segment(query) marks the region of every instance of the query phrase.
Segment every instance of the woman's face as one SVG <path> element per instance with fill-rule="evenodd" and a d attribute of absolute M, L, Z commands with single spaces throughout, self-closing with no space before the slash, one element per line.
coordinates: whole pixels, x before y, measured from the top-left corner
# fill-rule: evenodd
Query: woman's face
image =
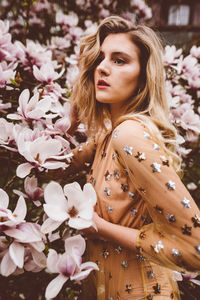
<path fill-rule="evenodd" d="M 133 97 L 134 93 L 138 87 L 138 83 L 140 71 L 139 48 L 131 41 L 129 35 L 126 33 L 119 33 L 115 34 L 109 34 L 104 40 L 101 46 L 101 50 L 97 67 L 95 69 L 94 74 L 94 78 L 96 98 L 99 102 L 104 103 L 110 104 L 111 108 L 113 106 L 122 107 L 125 102 Z"/>

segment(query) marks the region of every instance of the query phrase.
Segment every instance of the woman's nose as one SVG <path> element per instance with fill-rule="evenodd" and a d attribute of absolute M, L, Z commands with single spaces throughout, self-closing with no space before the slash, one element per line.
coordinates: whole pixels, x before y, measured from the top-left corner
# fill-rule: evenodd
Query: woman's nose
<path fill-rule="evenodd" d="M 110 71 L 109 65 L 107 61 L 105 59 L 101 61 L 97 67 L 97 69 L 100 74 L 109 75 Z"/>

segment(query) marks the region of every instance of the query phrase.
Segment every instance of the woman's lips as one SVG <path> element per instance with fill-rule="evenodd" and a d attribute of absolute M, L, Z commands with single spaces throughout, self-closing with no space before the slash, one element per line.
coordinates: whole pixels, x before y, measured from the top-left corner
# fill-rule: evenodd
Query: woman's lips
<path fill-rule="evenodd" d="M 110 86 L 106 81 L 102 80 L 98 80 L 97 85 L 98 88 L 101 89 L 108 88 Z"/>

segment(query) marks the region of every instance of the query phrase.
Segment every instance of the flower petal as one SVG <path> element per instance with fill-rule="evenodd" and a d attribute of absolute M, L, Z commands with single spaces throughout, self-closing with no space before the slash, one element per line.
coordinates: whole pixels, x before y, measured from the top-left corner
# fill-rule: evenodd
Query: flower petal
<path fill-rule="evenodd" d="M 44 199 L 47 204 L 61 205 L 66 204 L 67 201 L 64 195 L 63 190 L 60 184 L 54 181 L 52 181 L 45 187 L 44 194 Z"/>
<path fill-rule="evenodd" d="M 6 276 L 6 277 L 13 273 L 16 269 L 16 266 L 11 258 L 8 251 L 7 253 L 6 251 L 6 253 L 3 258 L 1 262 L 0 268 L 1 267 L 0 271 L 1 275 Z"/>
<path fill-rule="evenodd" d="M 87 263 L 83 263 L 80 268 L 81 272 L 78 273 L 73 276 L 70 276 L 71 281 L 72 280 L 76 280 L 79 281 L 84 279 L 89 275 L 91 271 L 95 270 L 99 270 L 98 266 L 95 263 L 91 262 L 85 262 Z"/>
<path fill-rule="evenodd" d="M 59 256 L 55 250 L 53 249 L 49 249 L 49 251 L 46 264 L 47 264 L 47 268 L 49 272 L 54 273 L 58 273 L 57 265 L 58 259 L 59 261 Z"/>
<path fill-rule="evenodd" d="M 9 202 L 9 198 L 6 192 L 2 189 L 0 189 L 0 207 L 6 209 L 7 209 Z"/>
<path fill-rule="evenodd" d="M 43 205 L 45 213 L 47 214 L 49 218 L 53 219 L 54 221 L 63 222 L 69 218 L 69 216 L 66 211 L 64 206 L 59 206 L 55 204 L 54 205 L 50 204 L 45 204 Z M 56 202 L 56 199 L 55 200 Z"/>
<path fill-rule="evenodd" d="M 91 204 L 94 205 L 96 204 L 97 198 L 96 193 L 92 185 L 93 184 L 87 183 L 86 183 L 83 188 L 83 191 L 87 199 L 90 199 Z"/>
<path fill-rule="evenodd" d="M 24 220 L 25 217 L 27 212 L 27 208 L 25 200 L 23 196 L 20 196 L 17 203 L 15 210 L 13 212 L 13 216 L 17 217 L 16 218 L 16 220 Z"/>
<path fill-rule="evenodd" d="M 62 222 L 55 221 L 50 218 L 47 218 L 44 222 L 41 227 L 41 232 L 45 234 L 49 233 L 57 229 L 62 223 Z"/>
<path fill-rule="evenodd" d="M 23 268 L 24 262 L 24 246 L 19 243 L 15 242 L 14 242 L 10 245 L 9 249 L 9 253 L 11 258 L 17 267 L 18 266 L 19 268 Z"/>
<path fill-rule="evenodd" d="M 93 224 L 92 220 L 87 220 L 79 218 L 71 218 L 70 220 L 69 218 L 68 225 L 72 228 L 76 228 L 74 229 L 81 230 L 87 228 L 88 228 L 93 225 Z"/>
<path fill-rule="evenodd" d="M 70 237 L 65 240 L 65 251 L 71 255 L 74 256 L 74 252 L 76 256 L 78 251 L 78 257 L 82 256 L 85 251 L 86 245 L 85 239 L 79 234 L 79 235 L 74 236 Z M 75 257 L 74 257 L 76 261 L 77 265 L 79 265 L 79 260 L 77 261 L 76 257 Z"/>
<path fill-rule="evenodd" d="M 19 165 L 16 170 L 16 175 L 21 178 L 23 178 L 30 174 L 30 172 L 33 167 L 30 163 L 24 163 L 20 165 Z"/>
<path fill-rule="evenodd" d="M 49 283 L 46 289 L 45 294 L 45 298 L 48 300 L 49 300 L 57 296 L 65 282 L 68 280 L 68 277 L 66 277 L 60 274 L 61 275 L 59 275 Z"/>

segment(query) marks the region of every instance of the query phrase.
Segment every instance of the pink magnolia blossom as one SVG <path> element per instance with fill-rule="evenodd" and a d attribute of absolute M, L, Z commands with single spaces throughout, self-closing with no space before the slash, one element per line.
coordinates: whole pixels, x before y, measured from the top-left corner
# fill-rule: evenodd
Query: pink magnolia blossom
<path fill-rule="evenodd" d="M 193 45 L 191 49 L 190 50 L 190 54 L 195 57 L 199 59 L 200 59 L 200 47 L 198 47 L 194 45 L 194 47 Z"/>
<path fill-rule="evenodd" d="M 24 129 L 23 131 L 19 133 L 16 143 L 17 143 L 19 153 L 25 158 L 28 162 L 22 164 L 18 166 L 16 172 L 18 177 L 23 178 L 27 176 L 30 172 L 32 168 L 53 169 L 61 168 L 65 168 L 69 165 L 65 162 L 60 162 L 56 160 L 69 159 L 72 155 L 71 153 L 63 155 L 62 154 L 64 150 L 62 148 L 62 142 L 57 139 L 53 139 L 50 137 L 44 136 L 40 136 L 32 140 L 31 135 L 32 131 Z"/>
<path fill-rule="evenodd" d="M 2 118 L 0 118 L 0 145 L 7 145 L 14 140 L 13 132 L 14 124 L 12 123 L 7 122 L 6 119 Z"/>
<path fill-rule="evenodd" d="M 197 185 L 193 182 L 191 182 L 187 184 L 187 188 L 190 190 L 196 190 L 197 189 Z"/>
<path fill-rule="evenodd" d="M 11 84 L 11 83 L 10 79 L 13 79 L 14 81 L 15 75 L 16 72 L 11 68 L 11 65 L 6 65 L 8 64 L 4 61 L 0 63 L 0 88 L 4 88 L 6 84 Z M 16 66 L 17 65 L 14 65 L 14 69 Z"/>
<path fill-rule="evenodd" d="M 194 131 L 195 132 L 199 134 L 200 132 L 200 118 L 198 114 L 195 114 L 194 110 L 193 110 L 191 105 L 188 103 L 183 103 L 175 109 L 171 110 L 171 112 L 173 116 L 173 120 L 180 126 L 187 131 L 188 130 Z"/>
<path fill-rule="evenodd" d="M 67 70 L 67 74 L 66 79 L 67 77 L 67 83 L 71 86 L 72 86 L 77 78 L 77 77 L 79 73 L 79 69 L 77 65 L 73 65 L 69 66 Z"/>
<path fill-rule="evenodd" d="M 0 61 L 4 60 L 13 61 L 15 58 L 15 49 L 13 44 L 12 43 L 11 38 L 11 34 L 7 31 L 9 31 L 9 21 L 4 21 L 0 20 Z"/>
<path fill-rule="evenodd" d="M 74 27 L 78 25 L 78 17 L 76 13 L 72 12 L 69 14 L 68 15 L 64 14 L 63 13 L 60 9 L 56 14 L 56 22 L 57 24 L 66 25 L 69 27 Z"/>
<path fill-rule="evenodd" d="M 42 203 L 38 200 L 43 196 L 43 188 L 42 190 L 39 186 L 38 188 L 38 181 L 36 177 L 34 176 L 30 177 L 26 177 L 24 181 L 24 187 L 25 193 L 21 193 L 23 192 L 17 190 L 13 190 L 14 193 L 20 196 L 22 195 L 24 198 L 28 198 L 31 199 L 36 206 L 40 206 L 41 204 Z"/>
<path fill-rule="evenodd" d="M 140 18 L 146 19 L 150 19 L 152 16 L 152 12 L 151 8 L 147 5 L 146 5 L 145 1 L 141 0 L 131 0 L 131 3 L 130 3 L 132 7 L 133 8 L 137 11 L 135 12 L 140 15 Z"/>
<path fill-rule="evenodd" d="M 18 44 L 18 53 L 20 53 L 21 54 L 20 58 L 21 62 L 27 67 L 32 69 L 32 66 L 35 65 L 39 67 L 40 67 L 46 63 L 57 63 L 54 61 L 52 61 L 52 52 L 51 50 L 47 50 L 47 48 L 41 45 L 37 42 L 35 42 L 31 40 L 27 40 L 26 42 L 26 46 L 25 46 L 20 42 L 18 40 L 17 46 Z M 19 50 L 21 47 L 21 51 Z M 21 55 L 23 54 L 24 52 L 24 55 Z"/>
<path fill-rule="evenodd" d="M 68 225 L 73 228 L 80 230 L 92 226 L 96 228 L 94 223 L 92 219 L 93 215 L 93 208 L 96 203 L 96 195 L 95 191 L 90 183 L 85 184 L 82 191 L 80 185 L 76 182 L 71 183 L 64 186 L 64 193 L 62 188 L 59 183 L 53 181 L 47 185 L 44 191 L 44 199 L 46 203 L 43 205 L 44 209 L 47 215 L 51 220 L 47 219 L 42 226 L 42 231 L 45 233 L 52 231 L 59 227 L 64 221 L 68 220 Z"/>
<path fill-rule="evenodd" d="M 192 273 L 181 273 L 177 271 L 173 271 L 172 279 L 175 281 L 190 281 L 198 285 L 200 285 L 200 280 L 198 280 L 194 279 L 198 276 L 198 274 Z"/>
<path fill-rule="evenodd" d="M 194 69 L 195 67 L 196 69 L 197 63 L 198 62 L 196 58 L 190 55 L 189 55 L 187 56 L 183 59 L 181 63 L 182 71 L 185 74 L 190 73 L 188 74 L 192 74 Z"/>
<path fill-rule="evenodd" d="M 26 222 L 28 223 L 22 223 L 15 227 L 10 228 L 4 231 L 5 235 L 12 237 L 14 240 L 9 247 L 7 252 L 2 259 L 1 264 L 1 274 L 4 276 L 8 276 L 16 270 L 17 268 L 22 269 L 24 266 L 25 252 L 27 247 L 28 247 L 36 264 L 40 266 L 40 268 L 43 263 L 43 269 L 46 265 L 46 261 L 45 256 L 42 252 L 45 247 L 43 240 L 44 236 L 42 234 L 40 230 L 40 225 L 33 223 Z"/>
<path fill-rule="evenodd" d="M 33 8 L 32 8 L 35 12 L 39 12 L 45 10 L 49 13 L 52 13 L 54 10 L 53 5 L 47 0 L 37 0 L 36 4 L 35 2 Z"/>
<path fill-rule="evenodd" d="M 61 105 L 58 101 L 54 103 L 54 107 L 52 109 L 53 111 L 61 116 L 61 118 L 57 119 L 54 125 L 52 122 L 51 124 L 47 124 L 47 132 L 51 134 L 57 134 L 62 135 L 62 136 L 66 134 L 71 125 L 70 116 L 70 104 L 69 102 L 65 102 L 64 105 Z"/>
<path fill-rule="evenodd" d="M 68 238 L 65 241 L 65 252 L 62 254 L 58 254 L 54 249 L 50 249 L 47 259 L 47 268 L 50 273 L 58 273 L 59 275 L 51 281 L 48 285 L 46 289 L 45 296 L 47 300 L 56 297 L 60 291 L 65 282 L 69 279 L 78 281 L 82 280 L 88 276 L 92 270 L 98 270 L 98 266 L 92 262 L 88 262 L 82 263 L 82 256 L 84 252 L 86 247 L 85 240 L 79 235 Z"/>
<path fill-rule="evenodd" d="M 86 28 L 85 32 L 84 30 L 84 35 L 87 35 L 92 34 L 96 32 L 98 26 L 97 23 L 94 23 L 90 20 L 85 20 L 84 24 Z"/>
<path fill-rule="evenodd" d="M 178 62 L 178 59 L 182 53 L 182 49 L 178 49 L 178 51 L 174 45 L 170 46 L 168 44 L 165 48 L 165 53 L 163 59 L 163 61 L 165 65 L 170 65 L 174 64 Z"/>
<path fill-rule="evenodd" d="M 28 89 L 24 89 L 26 90 L 23 90 L 19 97 L 19 106 L 16 114 L 9 114 L 6 116 L 10 119 L 17 120 L 22 120 L 24 119 L 28 121 L 35 120 L 40 120 L 38 119 L 49 117 L 50 116 L 46 114 L 50 110 L 51 104 L 51 99 L 43 99 L 39 100 L 39 93 L 35 93 L 30 99 L 30 92 Z"/>
<path fill-rule="evenodd" d="M 26 215 L 27 211 L 27 207 L 24 199 L 23 196 L 20 196 L 18 200 L 15 208 L 13 212 L 9 209 L 8 208 L 9 202 L 9 198 L 6 192 L 2 189 L 0 189 L 0 228 L 10 227 L 25 222 L 24 219 Z"/>
<path fill-rule="evenodd" d="M 62 76 L 65 70 L 64 69 L 59 73 L 55 72 L 53 65 L 51 63 L 47 63 L 43 65 L 42 65 L 40 69 L 38 69 L 38 67 L 34 65 L 33 68 L 33 74 L 38 81 L 47 83 L 49 84 L 55 80 L 56 80 Z"/>
<path fill-rule="evenodd" d="M 50 47 L 53 49 L 63 49 L 68 48 L 72 45 L 71 44 L 70 40 L 65 37 L 64 38 L 62 37 L 54 36 L 52 37 L 51 38 L 51 42 Z"/>
<path fill-rule="evenodd" d="M 11 103 L 3 103 L 1 99 L 0 102 L 0 112 L 1 112 L 5 113 L 8 108 L 11 108 Z"/>

